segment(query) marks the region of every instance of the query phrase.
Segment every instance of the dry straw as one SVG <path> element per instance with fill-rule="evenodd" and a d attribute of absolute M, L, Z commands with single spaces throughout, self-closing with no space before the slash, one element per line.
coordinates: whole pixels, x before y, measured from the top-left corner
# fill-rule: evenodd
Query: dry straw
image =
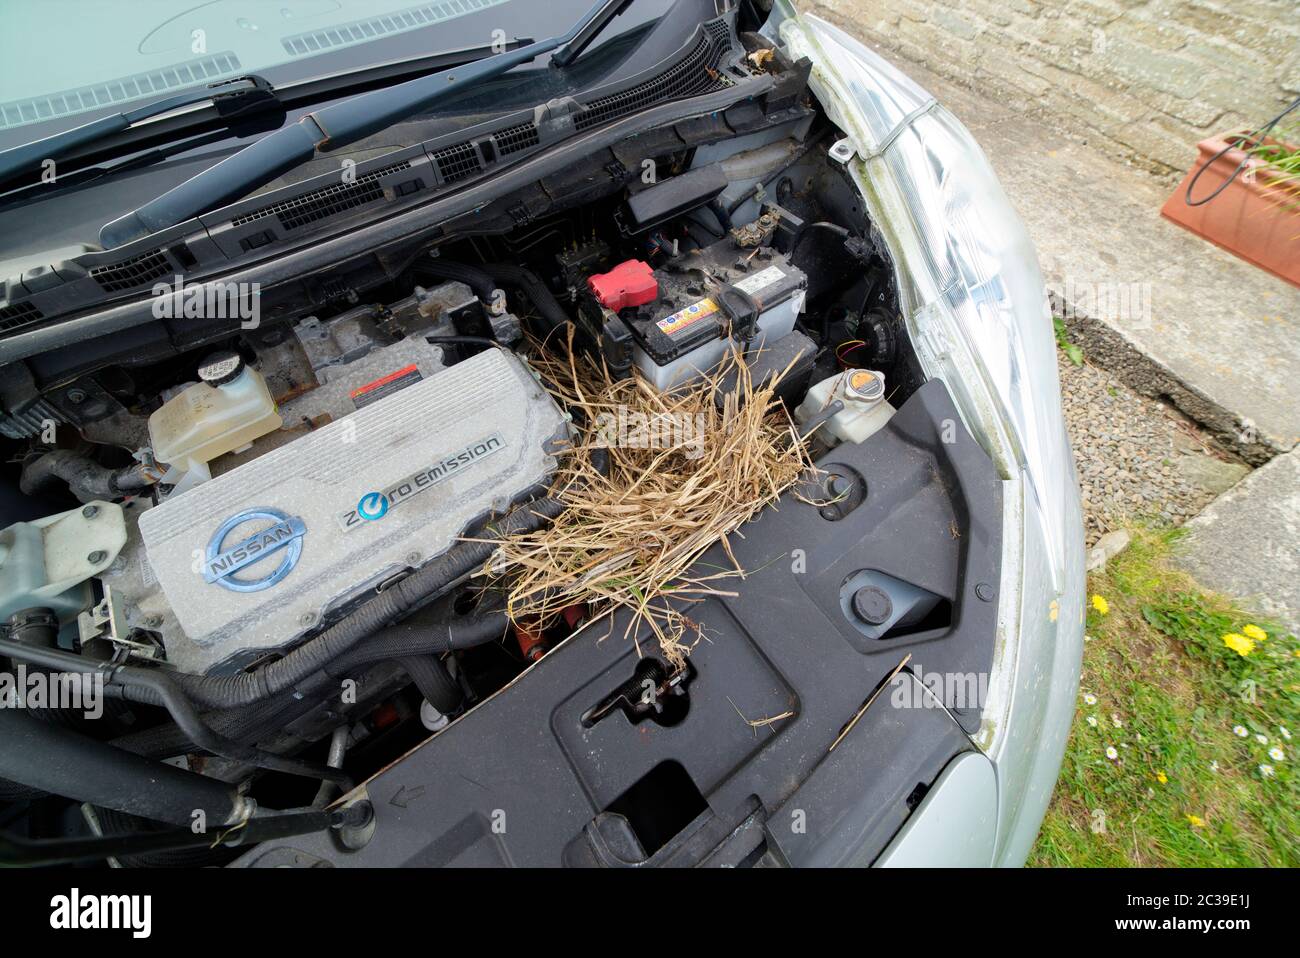
<path fill-rule="evenodd" d="M 804 442 L 774 390 L 781 377 L 756 385 L 743 358 L 732 353 L 717 370 L 673 392 L 660 392 L 638 376 L 615 380 L 604 365 L 571 348 L 565 356 L 538 348 L 530 361 L 557 400 L 574 415 L 575 434 L 570 454 L 564 455 L 551 493 L 569 507 L 548 527 L 507 540 L 488 572 L 508 594 L 507 610 L 512 621 L 551 624 L 567 606 L 586 603 L 594 617 L 624 608 L 632 612 L 623 636 L 635 640 L 642 622 L 656 636 L 663 657 L 676 672 L 697 642 L 707 638 L 707 624 L 688 615 L 690 606 L 708 595 L 730 595 L 719 588 L 720 579 L 745 576 L 731 552 L 728 537 L 807 474 L 812 465 Z M 696 561 L 720 541 L 730 563 L 701 570 Z M 713 397 L 724 378 L 736 384 L 719 409 Z"/>

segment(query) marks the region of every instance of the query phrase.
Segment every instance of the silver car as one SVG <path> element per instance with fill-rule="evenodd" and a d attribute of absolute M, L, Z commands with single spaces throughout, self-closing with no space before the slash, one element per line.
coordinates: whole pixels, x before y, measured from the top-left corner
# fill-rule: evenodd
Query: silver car
<path fill-rule="evenodd" d="M 894 66 L 798 4 L 669 0 L 461 0 L 426 3 L 136 5 L 59 30 L 25 23 L 32 58 L 63 44 L 60 75 L 9 67 L 0 119 L 0 432 L 6 471 L 0 538 L 0 800 L 8 809 L 0 854 L 12 862 L 246 867 L 539 865 L 585 867 L 1022 865 L 1057 779 L 1078 687 L 1085 601 L 1081 508 L 1062 414 L 1050 312 L 1034 249 L 979 146 L 950 113 Z M 731 528 L 683 543 L 672 533 L 729 415 L 762 390 L 773 427 L 807 467 Z M 550 605 L 519 605 L 529 568 L 512 544 L 603 521 L 649 476 L 672 473 L 681 491 L 638 515 L 646 532 L 611 560 L 596 550 L 549 587 Z M 690 567 L 650 595 L 639 590 L 647 556 L 691 555 Z M 683 396 L 701 411 L 665 429 L 655 398 Z M 656 614 L 694 632 L 688 650 L 656 644 Z M 589 406 L 580 366 L 620 400 Z M 700 592 L 682 585 L 722 569 L 727 584 Z M 574 493 L 580 488 L 609 488 L 602 508 Z"/>

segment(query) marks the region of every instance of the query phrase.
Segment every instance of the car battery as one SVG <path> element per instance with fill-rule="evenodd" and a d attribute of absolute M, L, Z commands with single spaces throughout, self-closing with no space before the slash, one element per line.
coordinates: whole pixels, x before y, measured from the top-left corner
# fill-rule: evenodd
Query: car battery
<path fill-rule="evenodd" d="M 647 380 L 663 391 L 710 373 L 734 343 L 742 352 L 760 348 L 770 339 L 773 343 L 791 332 L 804 307 L 808 282 L 806 275 L 777 250 L 767 247 L 743 249 L 730 237 L 708 247 L 679 255 L 653 271 L 658 295 L 634 306 L 618 309 L 618 317 L 629 331 L 632 360 Z M 609 285 L 593 276 L 592 288 L 595 293 Z M 620 306 L 625 297 L 608 305 Z"/>

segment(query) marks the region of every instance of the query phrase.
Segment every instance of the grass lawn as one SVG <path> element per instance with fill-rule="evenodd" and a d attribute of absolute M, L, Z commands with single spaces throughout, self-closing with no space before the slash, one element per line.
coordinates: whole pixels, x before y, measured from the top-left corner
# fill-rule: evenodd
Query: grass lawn
<path fill-rule="evenodd" d="M 1095 606 L 1089 615 L 1078 709 L 1056 791 L 1028 864 L 1039 866 L 1300 866 L 1300 779 L 1295 736 L 1300 735 L 1300 641 L 1235 608 L 1229 600 L 1209 594 L 1166 563 L 1177 533 L 1138 532 L 1129 548 L 1088 579 Z"/>

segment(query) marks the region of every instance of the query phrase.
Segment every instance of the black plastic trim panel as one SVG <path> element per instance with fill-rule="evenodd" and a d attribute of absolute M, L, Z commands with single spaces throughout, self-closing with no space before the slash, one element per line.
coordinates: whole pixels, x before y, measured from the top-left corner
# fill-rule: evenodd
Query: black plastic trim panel
<path fill-rule="evenodd" d="M 954 714 L 918 692 L 928 673 L 989 673 L 993 663 L 1001 547 L 1002 488 L 989 458 L 964 429 L 944 385 L 934 380 L 915 392 L 883 430 L 861 445 L 841 445 L 820 464 L 826 471 L 860 476 L 866 487 L 836 519 L 791 493 L 748 525 L 730 544 L 745 575 L 686 610 L 709 637 L 693 650 L 685 705 L 672 720 L 635 719 L 619 709 L 594 722 L 591 709 L 637 674 L 638 650 L 624 637 L 625 617 L 595 624 L 543 658 L 517 681 L 365 783 L 378 815 L 373 840 L 359 852 L 342 852 L 325 836 L 266 843 L 239 860 L 244 867 L 329 861 L 339 865 L 518 865 L 869 864 L 883 849 L 951 759 L 974 748 L 968 736 L 980 723 L 980 704 Z M 837 602 L 840 585 L 857 570 L 880 568 L 938 591 L 952 602 L 951 622 L 941 628 L 861 645 Z M 667 766 L 686 787 L 684 808 L 700 810 L 650 854 L 620 807 L 638 782 L 652 781 Z M 733 565 L 719 546 L 701 559 L 701 575 Z M 862 713 L 863 705 L 910 653 L 909 669 Z M 639 646 L 651 654 L 656 648 L 653 637 L 642 633 Z M 830 749 L 857 713 L 862 717 Z M 894 688 L 919 694 L 895 699 Z"/>

